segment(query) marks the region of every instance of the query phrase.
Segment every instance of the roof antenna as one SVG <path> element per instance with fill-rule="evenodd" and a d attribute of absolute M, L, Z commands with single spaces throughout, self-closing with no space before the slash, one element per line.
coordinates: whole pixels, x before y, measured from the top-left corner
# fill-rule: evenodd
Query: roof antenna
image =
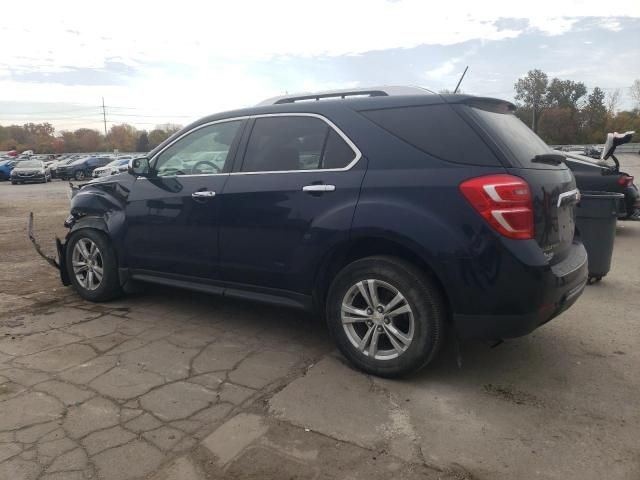
<path fill-rule="evenodd" d="M 453 92 L 453 94 L 456 94 L 463 79 L 468 69 L 468 65 L 467 65 L 464 70 Z"/>

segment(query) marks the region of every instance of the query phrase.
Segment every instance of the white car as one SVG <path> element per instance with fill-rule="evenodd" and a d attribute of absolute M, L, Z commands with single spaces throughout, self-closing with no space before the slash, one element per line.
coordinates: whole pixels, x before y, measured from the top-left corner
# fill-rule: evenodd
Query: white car
<path fill-rule="evenodd" d="M 98 168 L 93 171 L 93 177 L 96 178 L 113 175 L 127 171 L 129 159 L 132 157 L 121 157 L 102 167 Z"/>

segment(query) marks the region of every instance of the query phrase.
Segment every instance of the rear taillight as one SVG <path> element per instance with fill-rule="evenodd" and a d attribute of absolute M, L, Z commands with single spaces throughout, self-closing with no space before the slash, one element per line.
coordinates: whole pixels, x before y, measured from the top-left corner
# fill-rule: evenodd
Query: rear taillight
<path fill-rule="evenodd" d="M 491 175 L 471 179 L 464 182 L 459 187 L 462 193 L 469 202 L 493 228 L 506 237 L 514 239 L 532 239 L 534 235 L 532 196 L 528 184 L 521 178 L 509 175 Z"/>
<path fill-rule="evenodd" d="M 627 187 L 633 184 L 634 178 L 633 176 L 626 175 L 622 175 L 617 179 L 617 183 L 622 186 Z"/>

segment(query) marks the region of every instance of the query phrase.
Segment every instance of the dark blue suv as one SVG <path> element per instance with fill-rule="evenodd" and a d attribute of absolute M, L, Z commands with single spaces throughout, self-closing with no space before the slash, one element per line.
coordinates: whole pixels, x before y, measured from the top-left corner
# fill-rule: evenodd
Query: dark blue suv
<path fill-rule="evenodd" d="M 422 90 L 390 88 L 276 98 L 256 107 L 213 115 L 187 126 L 145 157 L 132 160 L 128 172 L 90 182 L 74 196 L 66 225 L 70 230 L 65 243 L 58 242 L 63 283 L 72 284 L 83 298 L 98 302 L 112 299 L 135 282 L 147 282 L 322 312 L 341 352 L 362 370 L 391 377 L 424 366 L 438 353 L 446 329 L 461 337 L 494 340 L 525 335 L 571 306 L 583 291 L 587 277 L 587 255 L 578 238 L 574 238 L 574 206 L 579 197 L 574 178 L 563 159 L 513 115 L 514 105 L 500 100 L 462 95 L 438 95 Z"/>

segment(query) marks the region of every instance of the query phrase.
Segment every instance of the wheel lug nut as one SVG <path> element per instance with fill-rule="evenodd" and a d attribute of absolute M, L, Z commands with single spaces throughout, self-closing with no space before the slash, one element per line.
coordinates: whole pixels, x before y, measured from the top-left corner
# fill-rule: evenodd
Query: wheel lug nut
<path fill-rule="evenodd" d="M 378 312 L 381 313 L 383 312 L 383 310 L 382 306 L 378 306 L 377 309 Z"/>
<path fill-rule="evenodd" d="M 367 308 L 366 313 L 367 311 L 368 316 L 369 315 L 373 314 L 373 310 L 371 308 Z"/>
<path fill-rule="evenodd" d="M 385 324 L 389 324 L 390 322 L 390 321 L 389 317 L 384 317 L 384 322 Z"/>
<path fill-rule="evenodd" d="M 373 326 L 373 323 L 370 319 L 369 321 L 368 319 L 367 324 L 369 327 Z"/>
<path fill-rule="evenodd" d="M 378 326 L 377 329 L 378 332 L 382 332 L 383 330 L 382 326 Z"/>

